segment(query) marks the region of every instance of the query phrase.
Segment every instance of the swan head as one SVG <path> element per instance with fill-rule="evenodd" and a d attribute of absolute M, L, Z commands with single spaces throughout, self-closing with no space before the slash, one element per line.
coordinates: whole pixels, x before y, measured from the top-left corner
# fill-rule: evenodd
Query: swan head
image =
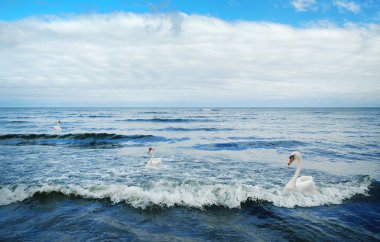
<path fill-rule="evenodd" d="M 155 154 L 155 148 L 151 147 L 150 146 L 148 150 L 148 154 L 152 155 L 150 154 Z"/>
<path fill-rule="evenodd" d="M 302 157 L 300 153 L 297 151 L 294 152 L 293 151 L 289 157 L 288 166 L 292 164 L 294 160 L 298 160 Z"/>

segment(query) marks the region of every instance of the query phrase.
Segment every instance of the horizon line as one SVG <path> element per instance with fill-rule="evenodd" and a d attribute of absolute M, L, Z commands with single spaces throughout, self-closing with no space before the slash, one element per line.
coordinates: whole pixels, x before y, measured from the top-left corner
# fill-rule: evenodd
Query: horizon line
<path fill-rule="evenodd" d="M 380 108 L 380 106 L 250 106 L 252 107 L 244 106 L 7 106 L 1 107 L 0 105 L 0 108 L 202 108 L 206 109 L 211 108 L 225 108 L 223 109 L 232 108 L 248 108 L 246 109 L 253 108 L 279 108 L 277 109 L 284 108 Z"/>

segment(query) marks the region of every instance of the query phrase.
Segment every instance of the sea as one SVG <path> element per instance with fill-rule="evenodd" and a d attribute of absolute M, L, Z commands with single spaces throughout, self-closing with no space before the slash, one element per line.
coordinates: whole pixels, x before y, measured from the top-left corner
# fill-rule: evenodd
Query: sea
<path fill-rule="evenodd" d="M 0 241 L 380 241 L 380 108 L 0 108 Z M 285 191 L 284 187 L 295 173 L 296 162 L 288 166 L 289 155 L 294 151 L 300 151 L 303 159 L 301 176 L 312 176 L 317 188 L 316 192 L 309 194 Z M 148 165 L 148 147 L 154 147 L 161 164 L 157 166 Z M 54 129 L 59 120 L 61 124 L 61 130 Z"/>

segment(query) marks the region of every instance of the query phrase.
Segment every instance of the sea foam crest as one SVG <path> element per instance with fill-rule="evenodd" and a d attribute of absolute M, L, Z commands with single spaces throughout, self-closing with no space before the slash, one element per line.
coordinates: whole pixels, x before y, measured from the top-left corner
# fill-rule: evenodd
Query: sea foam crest
<path fill-rule="evenodd" d="M 79 196 L 84 198 L 97 199 L 108 199 L 115 203 L 125 202 L 136 208 L 146 208 L 152 205 L 156 205 L 164 207 L 181 206 L 185 206 L 199 208 L 216 205 L 231 208 L 239 208 L 241 204 L 250 200 L 271 202 L 274 206 L 291 208 L 297 207 L 311 207 L 332 204 L 339 204 L 355 195 L 368 195 L 367 193 L 371 184 L 370 178 L 359 181 L 355 181 L 324 186 L 319 188 L 315 194 L 311 195 L 306 195 L 294 192 L 294 193 L 285 192 L 282 187 L 264 188 L 264 187 L 240 184 L 214 184 L 210 185 L 193 183 L 178 183 L 166 181 L 157 182 L 150 186 L 145 188 L 137 186 L 129 186 L 121 184 L 88 186 L 68 185 L 52 185 L 30 186 L 23 185 L 13 186 L 4 186 L 0 187 L 0 205 L 6 205 L 24 200 L 31 197 L 37 193 L 44 193 L 59 192 L 69 196 Z"/>
<path fill-rule="evenodd" d="M 10 134 L 0 135 L 0 145 L 66 145 L 74 145 L 83 146 L 89 145 L 120 144 L 124 142 L 150 142 L 169 141 L 167 138 L 150 135 L 144 135 L 140 134 L 132 135 L 124 135 L 109 133 L 70 133 L 68 134 Z"/>

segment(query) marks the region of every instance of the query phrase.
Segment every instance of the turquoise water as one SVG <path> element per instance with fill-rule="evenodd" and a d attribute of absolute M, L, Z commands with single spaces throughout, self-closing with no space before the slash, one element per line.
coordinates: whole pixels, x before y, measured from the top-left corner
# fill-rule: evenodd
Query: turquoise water
<path fill-rule="evenodd" d="M 273 240 L 379 240 L 380 216 L 380 182 L 380 108 L 306 108 L 258 109 L 190 108 L 7 108 L 0 110 L 0 214 L 0 240 L 80 240 L 97 239 L 101 240 L 182 241 L 226 240 L 231 241 Z M 288 157 L 293 150 L 301 151 L 304 160 L 301 175 L 313 176 L 317 189 L 315 194 L 284 192 L 284 186 L 294 174 L 295 165 L 287 167 Z M 157 167 L 146 165 L 149 158 L 148 149 L 153 146 L 163 164 Z M 53 130 L 57 120 L 61 121 L 62 131 Z"/>

